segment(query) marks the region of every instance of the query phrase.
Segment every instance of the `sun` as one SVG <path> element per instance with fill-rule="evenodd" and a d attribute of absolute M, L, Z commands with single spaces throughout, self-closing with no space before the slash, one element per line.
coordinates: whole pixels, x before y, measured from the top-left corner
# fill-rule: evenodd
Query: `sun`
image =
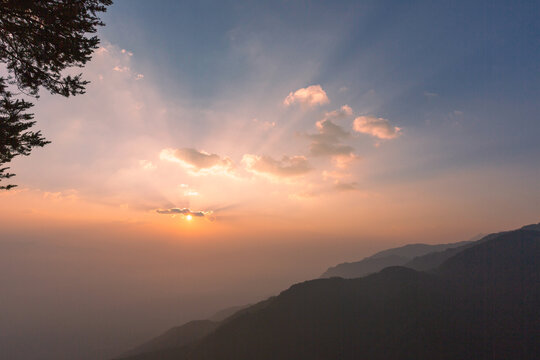
<path fill-rule="evenodd" d="M 193 215 L 190 214 L 186 215 L 186 219 L 187 221 L 191 221 L 193 217 L 191 216 Z"/>

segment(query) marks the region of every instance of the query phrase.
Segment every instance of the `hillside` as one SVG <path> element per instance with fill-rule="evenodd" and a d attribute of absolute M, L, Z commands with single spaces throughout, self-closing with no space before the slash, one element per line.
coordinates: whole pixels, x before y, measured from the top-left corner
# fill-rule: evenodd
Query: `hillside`
<path fill-rule="evenodd" d="M 338 277 L 347 278 L 353 278 L 360 277 L 381 271 L 383 269 L 390 266 L 400 266 L 405 265 L 417 257 L 420 257 L 430 253 L 439 252 L 463 246 L 471 243 L 479 238 L 480 235 L 470 240 L 456 243 L 431 245 L 425 244 L 409 244 L 401 247 L 384 250 L 362 260 L 354 262 L 342 263 L 330 268 L 320 276 L 323 278 Z"/>
<path fill-rule="evenodd" d="M 183 325 L 172 328 L 161 335 L 127 352 L 122 355 L 122 357 L 127 357 L 139 354 L 153 352 L 157 350 L 170 349 L 177 348 L 191 343 L 200 339 L 209 334 L 217 328 L 220 323 L 208 320 L 199 320 L 189 322 Z"/>
<path fill-rule="evenodd" d="M 540 232 L 532 230 L 517 230 L 502 234 L 473 245 L 454 255 L 428 274 L 403 267 L 391 267 L 367 277 L 351 279 L 334 278 L 313 280 L 295 285 L 252 311 L 243 311 L 202 339 L 188 345 L 128 358 L 132 360 L 153 359 L 204 360 L 233 359 L 414 359 L 540 359 Z"/>
<path fill-rule="evenodd" d="M 418 256 L 402 265 L 419 271 L 429 271 L 436 268 L 455 255 L 476 244 L 489 241 L 511 232 L 506 231 L 502 232 L 494 233 L 478 238 L 473 242 L 457 243 L 461 246 L 452 247 L 442 250 L 430 252 L 422 256 Z M 521 230 L 540 231 L 540 224 L 531 224 L 518 229 Z"/>

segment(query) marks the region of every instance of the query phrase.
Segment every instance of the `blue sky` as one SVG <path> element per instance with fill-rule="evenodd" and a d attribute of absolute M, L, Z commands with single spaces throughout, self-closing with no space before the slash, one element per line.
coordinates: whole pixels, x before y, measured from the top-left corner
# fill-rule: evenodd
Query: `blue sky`
<path fill-rule="evenodd" d="M 441 124 L 454 121 L 452 115 L 463 113 L 457 120 L 464 129 L 457 135 L 451 132 L 441 137 L 442 146 L 449 141 L 445 152 L 452 151 L 454 156 L 446 161 L 478 162 L 531 160 L 540 153 L 536 138 L 540 132 L 538 103 L 540 78 L 539 4 L 531 1 L 452 1 L 441 4 L 428 1 L 403 2 L 399 1 L 337 1 L 333 2 L 301 1 L 235 2 L 118 1 L 105 17 L 106 26 L 101 32 L 108 41 L 130 49 L 137 55 L 135 61 L 150 70 L 167 97 L 182 92 L 200 107 L 213 106 L 233 94 L 249 93 L 254 87 L 272 89 L 284 82 L 300 88 L 310 84 L 320 84 L 346 104 L 357 102 L 371 90 L 377 93 L 376 111 L 378 115 L 398 120 L 402 127 L 426 129 L 428 121 L 434 132 L 449 132 Z M 238 48 L 250 46 L 255 53 L 251 59 Z M 268 63 L 260 64 L 263 57 Z M 345 86 L 346 92 L 338 93 Z"/>
<path fill-rule="evenodd" d="M 206 93 L 222 82 L 237 86 L 237 80 L 250 81 L 242 76 L 251 69 L 244 59 L 235 57 L 233 36 L 240 41 L 255 39 L 265 48 L 261 50 L 267 56 L 285 57 L 289 63 L 283 72 L 296 71 L 308 62 L 320 63 L 320 72 L 311 80 L 318 83 L 350 82 L 351 89 L 360 92 L 375 88 L 390 90 L 397 85 L 432 89 L 453 98 L 499 94 L 515 99 L 527 94 L 535 95 L 538 91 L 539 22 L 537 17 L 539 5 L 529 1 L 453 1 L 443 4 L 426 1 L 403 2 L 399 1 L 308 2 L 303 1 L 239 2 L 218 1 L 183 2 L 169 1 L 150 2 L 133 0 L 116 2 L 103 19 L 108 25 L 100 31 L 107 40 L 136 51 L 139 61 L 149 63 L 161 70 L 158 74 L 163 82 L 184 83 Z"/>

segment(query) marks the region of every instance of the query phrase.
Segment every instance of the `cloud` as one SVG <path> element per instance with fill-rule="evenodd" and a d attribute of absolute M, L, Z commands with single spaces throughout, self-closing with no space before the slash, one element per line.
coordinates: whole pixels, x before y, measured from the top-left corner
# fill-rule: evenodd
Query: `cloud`
<path fill-rule="evenodd" d="M 117 72 L 129 72 L 130 70 L 130 68 L 126 66 L 118 66 L 118 65 L 114 67 L 113 70 Z"/>
<path fill-rule="evenodd" d="M 319 132 L 318 134 L 308 134 L 307 137 L 312 140 L 310 147 L 310 154 L 317 157 L 326 156 L 342 156 L 349 157 L 354 154 L 354 149 L 350 146 L 342 144 L 342 140 L 346 139 L 350 137 L 350 133 L 332 121 L 332 119 L 336 119 L 345 118 L 352 115 L 352 110 L 348 105 L 344 105 L 340 109 L 326 113 L 324 118 L 316 123 L 316 126 Z"/>
<path fill-rule="evenodd" d="M 260 126 L 263 130 L 267 131 L 276 127 L 276 123 L 275 121 L 269 122 L 271 121 L 261 121 L 256 118 L 255 117 L 252 121 Z"/>
<path fill-rule="evenodd" d="M 302 191 L 292 194 L 291 197 L 299 199 L 308 198 L 313 198 L 326 195 L 329 195 L 347 192 L 355 192 L 360 190 L 357 182 L 343 182 L 336 179 L 330 187 L 328 184 L 309 186 L 305 187 Z"/>
<path fill-rule="evenodd" d="M 140 160 L 139 163 L 140 167 L 145 170 L 150 171 L 150 170 L 154 170 L 158 167 L 150 161 L 148 160 Z"/>
<path fill-rule="evenodd" d="M 227 157 L 223 157 L 223 158 L 216 154 L 211 154 L 204 151 L 199 151 L 195 149 L 191 148 L 172 149 L 163 149 L 160 153 L 160 159 L 177 163 L 187 169 L 194 174 L 211 174 L 228 173 L 235 167 L 231 159 Z"/>
<path fill-rule="evenodd" d="M 327 95 L 320 85 L 313 85 L 306 88 L 297 89 L 294 93 L 290 92 L 288 96 L 284 99 L 283 104 L 289 106 L 295 103 L 298 103 L 310 106 L 320 105 L 325 104 L 329 102 Z"/>
<path fill-rule="evenodd" d="M 333 190 L 339 192 L 351 191 L 355 191 L 359 190 L 358 188 L 358 184 L 355 182 L 343 182 L 337 181 L 334 183 Z"/>
<path fill-rule="evenodd" d="M 109 52 L 107 48 L 102 46 L 103 47 L 99 47 L 95 52 L 96 56 L 97 55 L 105 54 Z"/>
<path fill-rule="evenodd" d="M 79 195 L 77 190 L 73 189 L 69 189 L 69 190 L 60 191 L 56 192 L 43 192 L 43 198 L 46 199 L 50 199 L 54 201 L 60 201 L 64 200 L 75 201 L 79 199 Z"/>
<path fill-rule="evenodd" d="M 359 159 L 360 159 L 360 157 L 352 152 L 351 152 L 347 154 L 341 154 L 333 156 L 332 159 L 336 167 L 340 169 L 344 169 L 348 168 L 351 164 L 353 162 Z"/>
<path fill-rule="evenodd" d="M 191 188 L 190 188 L 188 184 L 181 184 L 178 186 L 182 189 L 184 197 L 185 196 L 198 196 L 200 195 L 199 192 Z"/>
<path fill-rule="evenodd" d="M 196 191 L 191 189 L 187 189 L 189 190 L 184 191 L 184 196 L 197 196 L 200 194 Z"/>
<path fill-rule="evenodd" d="M 323 140 L 327 142 L 337 142 L 342 139 L 349 137 L 350 133 L 342 128 L 342 127 L 336 124 L 329 119 L 324 119 L 317 122 L 316 126 L 319 131 L 319 134 L 311 135 L 311 138 Z"/>
<path fill-rule="evenodd" d="M 300 176 L 305 174 L 312 170 L 311 166 L 304 156 L 283 156 L 281 160 L 276 160 L 268 156 L 260 156 L 249 154 L 244 154 L 242 161 L 243 162 L 247 171 L 260 175 L 270 175 L 268 176 L 283 178 Z"/>
<path fill-rule="evenodd" d="M 157 209 L 156 212 L 160 214 L 179 215 L 190 215 L 196 217 L 204 217 L 211 214 L 213 212 L 211 211 L 194 211 L 190 209 L 186 208 L 173 208 L 169 209 Z"/>
<path fill-rule="evenodd" d="M 383 118 L 378 118 L 371 116 L 359 116 L 354 120 L 353 127 L 356 132 L 367 134 L 376 137 L 380 139 L 392 139 L 396 138 L 401 135 L 401 128 L 392 126 L 388 120 Z"/>
<path fill-rule="evenodd" d="M 326 142 L 318 141 L 313 141 L 310 145 L 310 154 L 313 156 L 330 156 L 347 155 L 352 154 L 354 150 L 351 146 L 340 144 L 335 144 Z"/>
<path fill-rule="evenodd" d="M 349 116 L 352 116 L 353 112 L 351 107 L 347 105 L 343 105 L 340 109 L 325 113 L 325 119 L 338 119 L 345 118 Z"/>

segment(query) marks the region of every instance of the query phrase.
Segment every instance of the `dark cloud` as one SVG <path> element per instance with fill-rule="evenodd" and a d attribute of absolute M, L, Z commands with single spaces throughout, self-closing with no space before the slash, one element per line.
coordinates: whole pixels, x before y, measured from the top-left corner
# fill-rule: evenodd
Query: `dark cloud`
<path fill-rule="evenodd" d="M 204 217 L 212 212 L 210 211 L 194 211 L 187 208 L 181 208 L 183 209 L 177 208 L 172 208 L 170 209 L 160 209 L 156 210 L 157 213 L 162 214 L 173 214 L 190 215 L 196 217 Z"/>
<path fill-rule="evenodd" d="M 335 144 L 327 142 L 313 141 L 310 145 L 310 154 L 313 156 L 326 156 L 347 155 L 352 154 L 355 149 L 350 146 L 341 144 Z"/>
<path fill-rule="evenodd" d="M 324 119 L 317 122 L 316 125 L 320 133 L 309 135 L 312 139 L 319 141 L 335 143 L 350 136 L 350 133 L 342 128 L 342 127 L 334 123 L 329 119 Z"/>
<path fill-rule="evenodd" d="M 354 149 L 350 146 L 341 143 L 352 135 L 340 126 L 334 123 L 331 119 L 338 119 L 347 117 L 352 115 L 352 109 L 345 104 L 341 109 L 326 113 L 324 118 L 316 123 L 319 133 L 315 134 L 308 134 L 307 137 L 311 140 L 310 149 L 310 154 L 317 157 L 328 156 L 339 156 L 343 155 L 350 156 L 354 155 Z"/>

